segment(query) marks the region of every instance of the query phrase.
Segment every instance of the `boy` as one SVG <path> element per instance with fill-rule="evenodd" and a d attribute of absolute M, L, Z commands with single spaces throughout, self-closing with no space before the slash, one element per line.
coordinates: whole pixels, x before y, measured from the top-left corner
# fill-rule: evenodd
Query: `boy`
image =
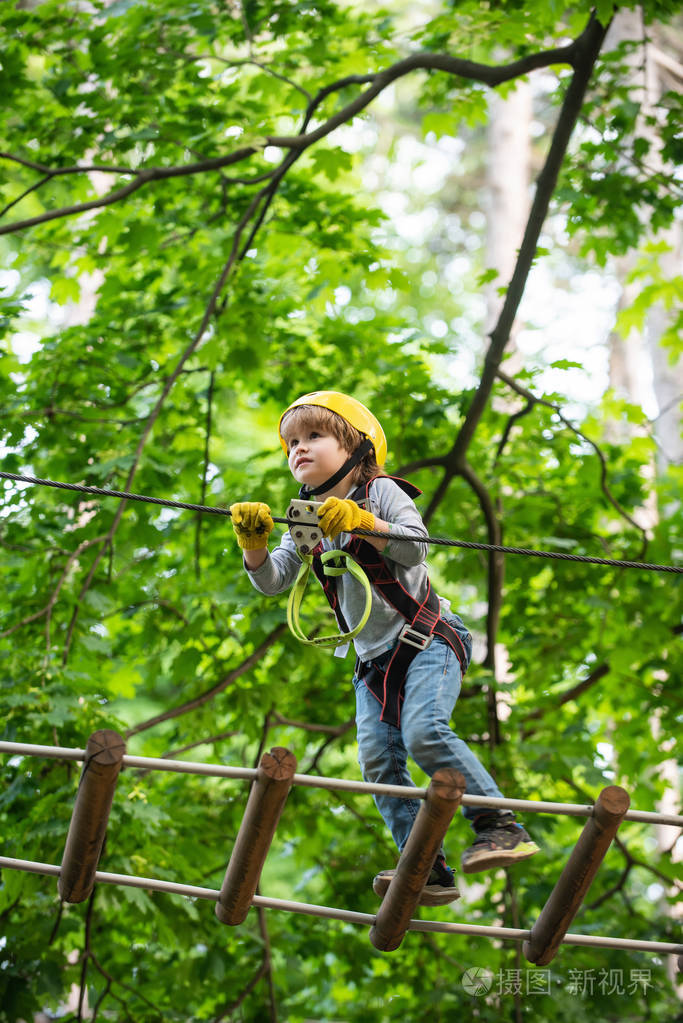
<path fill-rule="evenodd" d="M 367 572 L 373 586 L 369 621 L 353 641 L 357 656 L 354 677 L 359 765 L 366 782 L 412 785 L 406 762 L 409 755 L 430 778 L 439 767 L 452 767 L 464 773 L 468 795 L 502 796 L 488 772 L 450 726 L 450 719 L 471 654 L 471 637 L 461 619 L 431 589 L 425 565 L 428 544 L 391 538 L 392 534 L 428 535 L 413 500 L 420 492 L 409 483 L 386 475 L 382 469 L 387 453 L 385 434 L 373 414 L 355 398 L 333 391 L 318 391 L 302 396 L 287 408 L 280 419 L 279 436 L 302 499 L 321 498 L 318 514 L 325 549 L 348 549 Z M 232 522 L 251 581 L 260 592 L 274 595 L 293 585 L 301 562 L 289 532 L 278 547 L 269 554 L 267 541 L 274 524 L 267 504 L 250 502 L 231 505 Z M 475 842 L 461 856 L 465 873 L 509 865 L 532 855 L 539 849 L 511 812 L 466 806 L 462 811 L 476 832 Z M 357 622 L 365 604 L 361 586 L 348 572 L 324 583 L 342 632 L 348 631 L 347 622 Z M 376 804 L 400 851 L 407 841 L 420 801 L 377 795 Z M 422 905 L 445 905 L 460 896 L 442 850 L 419 900 Z M 373 879 L 374 892 L 385 894 L 395 870 L 384 870 Z M 358 528 L 388 534 L 382 537 L 350 535 Z"/>

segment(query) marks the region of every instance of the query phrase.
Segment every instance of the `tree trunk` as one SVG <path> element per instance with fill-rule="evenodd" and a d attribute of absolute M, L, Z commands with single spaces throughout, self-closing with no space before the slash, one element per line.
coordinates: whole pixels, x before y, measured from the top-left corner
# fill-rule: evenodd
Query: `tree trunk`
<path fill-rule="evenodd" d="M 641 406 L 648 399 L 657 403 L 655 434 L 659 447 L 659 471 L 665 470 L 670 463 L 679 463 L 683 458 L 683 440 L 681 436 L 681 409 L 680 398 L 683 393 L 683 361 L 670 365 L 667 351 L 661 346 L 661 339 L 670 322 L 672 314 L 662 306 L 654 306 L 649 313 L 643 333 L 634 330 L 623 340 L 614 330 L 609 338 L 610 360 L 610 384 L 616 393 Z M 657 114 L 656 107 L 664 91 L 680 87 L 683 76 L 680 53 L 665 51 L 664 47 L 670 48 L 675 37 L 662 35 L 651 42 L 652 29 L 645 40 L 641 10 L 621 10 L 616 14 L 608 35 L 607 44 L 613 46 L 624 41 L 642 41 L 643 49 L 631 55 L 633 79 L 642 91 L 641 121 L 638 127 L 639 134 L 649 139 L 652 147 L 647 159 L 655 169 L 661 164 L 655 134 L 646 122 L 646 117 Z M 661 275 L 666 279 L 679 273 L 681 254 L 681 224 L 677 221 L 667 233 L 656 240 L 665 240 L 670 248 L 659 257 Z M 627 280 L 641 255 L 634 251 L 617 262 L 617 274 L 622 286 L 619 308 L 629 307 L 643 283 L 637 279 L 629 284 Z M 652 382 L 651 391 L 644 379 L 644 366 L 650 369 Z"/>
<path fill-rule="evenodd" d="M 530 205 L 530 126 L 532 114 L 531 87 L 521 80 L 505 99 L 494 93 L 491 100 L 488 139 L 486 266 L 499 272 L 497 279 L 488 285 L 486 294 L 487 306 L 485 333 L 489 333 L 498 319 L 503 301 L 497 289 L 508 283 L 512 274 L 528 218 Z M 514 338 L 514 327 L 508 349 L 511 355 L 506 364 L 508 372 L 514 373 L 515 364 L 518 360 Z"/>

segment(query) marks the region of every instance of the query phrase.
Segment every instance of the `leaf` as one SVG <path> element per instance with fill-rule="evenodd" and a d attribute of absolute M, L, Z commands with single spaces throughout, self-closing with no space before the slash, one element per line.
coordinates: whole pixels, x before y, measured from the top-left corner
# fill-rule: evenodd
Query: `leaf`
<path fill-rule="evenodd" d="M 569 369 L 582 369 L 584 368 L 582 364 L 578 362 L 566 359 L 562 359 L 556 360 L 550 363 L 551 368 L 556 369 L 568 370 Z"/>
<path fill-rule="evenodd" d="M 142 679 L 140 672 L 134 665 L 125 664 L 120 668 L 112 672 L 107 674 L 106 678 L 103 680 L 108 691 L 114 695 L 121 698 L 130 699 L 134 697 L 136 689 Z"/>
<path fill-rule="evenodd" d="M 497 279 L 499 275 L 498 271 L 494 268 L 489 268 L 477 277 L 477 284 L 479 287 L 483 287 Z"/>
<path fill-rule="evenodd" d="M 72 277 L 57 277 L 52 282 L 50 293 L 50 299 L 60 305 L 65 305 L 71 302 L 78 302 L 80 295 L 80 288 L 77 280 Z"/>
<path fill-rule="evenodd" d="M 349 170 L 351 166 L 351 155 L 341 149 L 329 150 L 323 148 L 315 149 L 312 159 L 316 173 L 323 173 L 328 180 L 333 181 L 337 179 L 341 173 Z"/>

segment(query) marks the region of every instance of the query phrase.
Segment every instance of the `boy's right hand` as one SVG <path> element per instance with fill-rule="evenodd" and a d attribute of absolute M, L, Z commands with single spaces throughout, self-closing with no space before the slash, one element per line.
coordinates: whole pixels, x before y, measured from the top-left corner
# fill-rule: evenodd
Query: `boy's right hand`
<path fill-rule="evenodd" d="M 271 515 L 269 506 L 261 502 L 244 502 L 231 505 L 229 509 L 231 515 L 233 528 L 239 545 L 242 550 L 256 550 L 267 547 L 268 537 L 274 527 L 274 522 Z"/>

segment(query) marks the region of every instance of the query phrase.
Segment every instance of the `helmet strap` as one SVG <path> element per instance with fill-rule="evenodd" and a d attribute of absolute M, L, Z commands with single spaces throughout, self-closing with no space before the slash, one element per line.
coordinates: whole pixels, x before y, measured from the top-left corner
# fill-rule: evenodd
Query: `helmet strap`
<path fill-rule="evenodd" d="M 347 460 L 330 478 L 320 485 L 314 488 L 310 488 L 303 484 L 300 489 L 299 494 L 300 499 L 306 500 L 330 490 L 340 482 L 362 459 L 374 446 L 373 441 L 366 437 L 359 446 Z"/>

